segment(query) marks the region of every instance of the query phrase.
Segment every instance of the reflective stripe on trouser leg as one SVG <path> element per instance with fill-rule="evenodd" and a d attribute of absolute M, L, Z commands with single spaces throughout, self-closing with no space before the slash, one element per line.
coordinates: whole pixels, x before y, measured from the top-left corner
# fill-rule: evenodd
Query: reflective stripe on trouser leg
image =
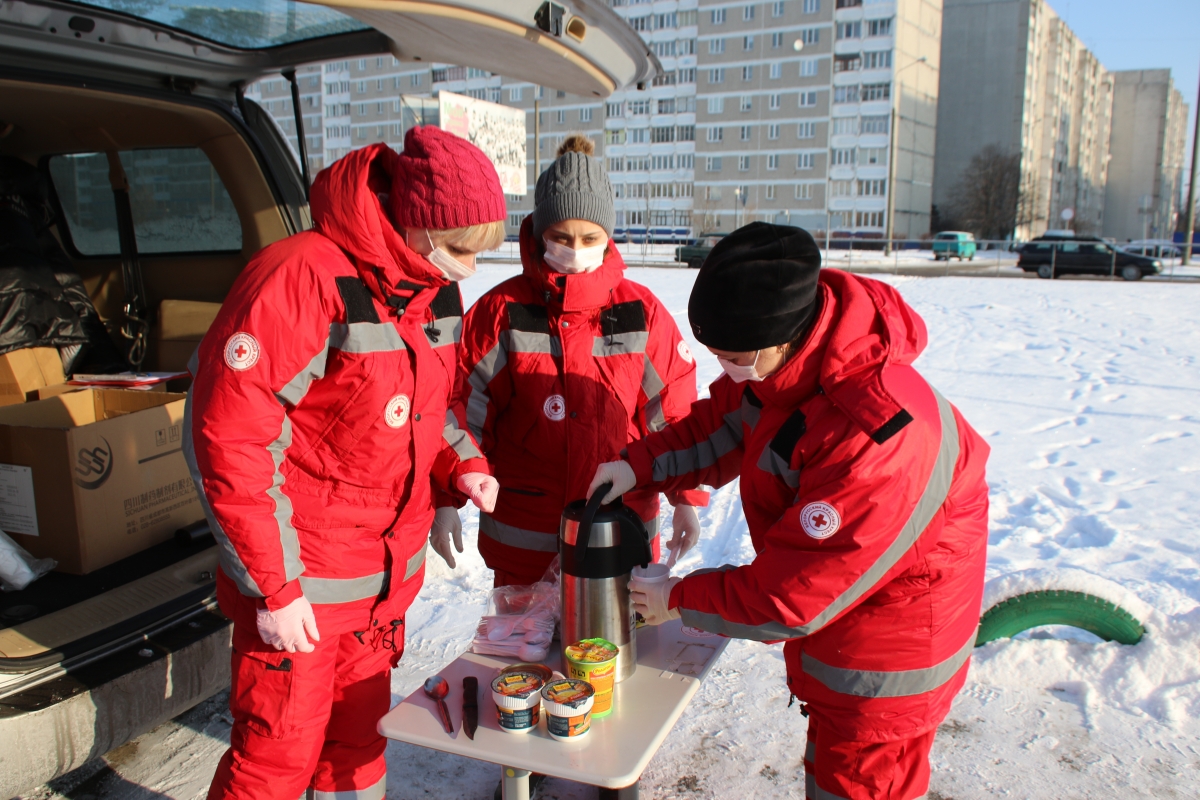
<path fill-rule="evenodd" d="M 306 795 L 307 800 L 383 800 L 386 793 L 386 774 L 377 783 L 370 787 L 363 789 L 354 789 L 331 791 L 321 791 L 309 788 Z"/>

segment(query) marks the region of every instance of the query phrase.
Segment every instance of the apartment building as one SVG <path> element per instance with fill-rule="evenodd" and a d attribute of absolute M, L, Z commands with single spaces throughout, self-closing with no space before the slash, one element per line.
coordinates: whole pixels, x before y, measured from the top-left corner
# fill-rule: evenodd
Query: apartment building
<path fill-rule="evenodd" d="M 1175 88 L 1169 69 L 1114 71 L 1113 117 L 1103 234 L 1119 241 L 1148 238 L 1171 238 L 1177 222 L 1177 216 L 1186 203 L 1183 193 L 1188 110 L 1180 92 Z"/>
<path fill-rule="evenodd" d="M 1082 233 L 1098 233 L 1103 229 L 1113 107 L 1113 78 L 1044 0 L 945 0 L 942 35 L 941 72 L 933 201 L 943 215 L 953 217 L 955 190 L 968 176 L 969 161 L 988 145 L 996 145 L 1003 152 L 1020 155 L 1020 197 L 1016 211 L 1015 237 L 1028 238 L 1051 228 L 1070 227 Z"/>

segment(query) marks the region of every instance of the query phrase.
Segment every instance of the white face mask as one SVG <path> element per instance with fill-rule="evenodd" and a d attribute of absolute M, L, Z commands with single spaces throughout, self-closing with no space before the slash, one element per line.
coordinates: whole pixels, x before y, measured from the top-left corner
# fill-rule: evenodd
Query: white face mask
<path fill-rule="evenodd" d="M 603 263 L 607 242 L 591 247 L 576 249 L 544 239 L 545 251 L 544 260 L 557 272 L 567 274 L 585 273 L 593 271 Z"/>
<path fill-rule="evenodd" d="M 464 264 L 441 247 L 435 247 L 428 229 L 425 232 L 432 251 L 424 257 L 441 273 L 443 277 L 451 281 L 460 281 L 470 277 L 477 271 L 473 256 L 471 264 Z"/>
<path fill-rule="evenodd" d="M 756 365 L 760 351 L 756 351 L 754 362 L 750 365 L 743 366 L 721 357 L 717 357 L 720 365 L 726 374 L 736 383 L 740 383 L 748 381 L 762 381 L 763 377 L 758 374 L 756 370 Z"/>

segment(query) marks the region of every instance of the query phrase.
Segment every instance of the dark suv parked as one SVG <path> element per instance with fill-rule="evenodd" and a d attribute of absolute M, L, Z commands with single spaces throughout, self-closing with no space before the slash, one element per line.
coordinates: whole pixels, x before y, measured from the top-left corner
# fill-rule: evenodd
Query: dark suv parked
<path fill-rule="evenodd" d="M 1036 272 L 1040 278 L 1049 279 L 1065 275 L 1080 274 L 1119 276 L 1124 280 L 1133 281 L 1139 280 L 1146 275 L 1158 275 L 1161 271 L 1161 261 L 1121 250 L 1097 237 L 1086 237 L 1042 236 L 1034 239 L 1019 248 L 1018 266 L 1026 272 Z"/>

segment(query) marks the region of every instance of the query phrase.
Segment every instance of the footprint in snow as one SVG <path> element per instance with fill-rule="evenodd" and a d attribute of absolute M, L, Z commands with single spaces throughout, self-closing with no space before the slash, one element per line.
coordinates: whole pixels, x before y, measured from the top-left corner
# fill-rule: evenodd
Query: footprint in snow
<path fill-rule="evenodd" d="M 1171 432 L 1166 432 L 1153 435 L 1146 439 L 1144 443 L 1154 444 L 1163 442 L 1192 436 L 1190 432 L 1173 431 Z"/>

